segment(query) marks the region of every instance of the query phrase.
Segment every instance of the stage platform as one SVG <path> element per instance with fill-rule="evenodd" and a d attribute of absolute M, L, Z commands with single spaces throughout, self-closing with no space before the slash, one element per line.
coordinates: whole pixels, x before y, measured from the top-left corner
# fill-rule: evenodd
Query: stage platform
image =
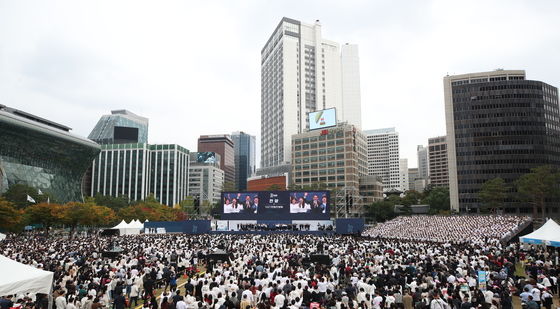
<path fill-rule="evenodd" d="M 209 234 L 218 234 L 239 235 L 248 234 L 259 235 L 282 234 L 306 235 L 324 236 L 329 235 L 336 235 L 335 231 L 291 231 L 278 230 L 274 231 L 210 231 Z"/>

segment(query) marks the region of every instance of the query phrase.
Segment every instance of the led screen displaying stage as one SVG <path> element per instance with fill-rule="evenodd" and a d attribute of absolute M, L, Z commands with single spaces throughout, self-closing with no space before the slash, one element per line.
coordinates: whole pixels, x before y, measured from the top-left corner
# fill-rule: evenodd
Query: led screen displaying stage
<path fill-rule="evenodd" d="M 231 220 L 252 220 L 256 219 L 265 220 L 328 220 L 330 216 L 330 196 L 328 191 L 260 191 L 256 192 L 222 192 L 222 219 Z"/>

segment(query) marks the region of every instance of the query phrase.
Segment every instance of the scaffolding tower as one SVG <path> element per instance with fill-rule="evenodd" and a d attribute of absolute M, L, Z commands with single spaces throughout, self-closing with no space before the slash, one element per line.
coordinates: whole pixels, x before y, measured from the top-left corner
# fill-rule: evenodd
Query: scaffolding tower
<path fill-rule="evenodd" d="M 364 198 L 362 197 L 358 188 L 353 186 L 348 186 L 340 189 L 333 190 L 335 194 L 334 217 L 337 218 L 362 217 L 364 214 Z"/>

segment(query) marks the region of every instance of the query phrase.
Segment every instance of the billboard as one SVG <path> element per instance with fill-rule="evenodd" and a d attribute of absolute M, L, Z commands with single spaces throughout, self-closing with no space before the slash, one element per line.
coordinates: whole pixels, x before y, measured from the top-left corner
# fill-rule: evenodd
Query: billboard
<path fill-rule="evenodd" d="M 138 141 L 139 129 L 134 127 L 129 127 L 115 126 L 114 128 L 113 135 L 114 141 L 117 143 L 137 143 Z"/>
<path fill-rule="evenodd" d="M 222 219 L 231 220 L 326 220 L 330 219 L 330 196 L 329 191 L 257 191 L 253 192 L 222 192 Z"/>
<path fill-rule="evenodd" d="M 329 127 L 333 127 L 336 126 L 336 109 L 334 108 L 327 109 L 308 113 L 309 121 L 309 129 L 312 130 L 321 129 Z"/>
<path fill-rule="evenodd" d="M 214 164 L 218 162 L 220 160 L 217 158 L 217 154 L 214 152 L 197 152 L 196 157 L 196 162 L 199 163 Z"/>

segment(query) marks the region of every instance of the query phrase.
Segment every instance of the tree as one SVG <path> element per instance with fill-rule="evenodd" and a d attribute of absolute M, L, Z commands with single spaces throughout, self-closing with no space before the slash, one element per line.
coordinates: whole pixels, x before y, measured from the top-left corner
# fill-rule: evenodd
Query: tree
<path fill-rule="evenodd" d="M 450 211 L 450 198 L 449 189 L 446 187 L 432 187 L 427 193 L 426 197 L 422 200 L 422 204 L 430 205 L 430 211 L 434 213 L 445 211 Z"/>
<path fill-rule="evenodd" d="M 37 203 L 25 208 L 25 214 L 30 224 L 42 224 L 48 233 L 49 227 L 56 225 L 64 223 L 64 211 L 63 206 L 59 204 L 50 203 Z"/>
<path fill-rule="evenodd" d="M 180 209 L 169 207 L 158 202 L 153 195 L 149 195 L 145 200 L 129 206 L 122 208 L 118 211 L 118 217 L 127 221 L 137 219 L 144 222 L 147 218 L 150 221 L 176 221 L 186 219 L 184 212 Z"/>
<path fill-rule="evenodd" d="M 126 207 L 130 205 L 130 201 L 127 195 L 121 195 L 117 197 L 112 196 L 108 195 L 103 195 L 99 193 L 97 193 L 94 197 L 95 204 L 105 206 L 110 208 L 116 210 Z"/>
<path fill-rule="evenodd" d="M 382 201 L 377 201 L 366 207 L 366 213 L 369 218 L 373 218 L 377 222 L 383 222 L 391 219 L 397 216 L 394 210 L 395 205 L 394 201 L 386 200 Z"/>
<path fill-rule="evenodd" d="M 35 203 L 28 201 L 27 196 L 30 196 L 37 203 L 41 203 L 49 201 L 54 203 L 55 202 L 51 195 L 45 192 L 46 193 L 39 194 L 39 190 L 30 186 L 23 184 L 15 184 L 10 186 L 3 196 L 6 200 L 12 203 L 19 208 L 24 208 Z"/>
<path fill-rule="evenodd" d="M 117 221 L 117 217 L 114 210 L 105 206 L 91 205 L 91 210 L 94 215 L 91 218 L 90 225 L 95 226 L 107 226 L 111 225 Z"/>
<path fill-rule="evenodd" d="M 195 198 L 192 196 L 186 196 L 184 200 L 179 203 L 179 207 L 182 211 L 186 213 L 186 215 L 190 217 L 191 216 L 198 214 L 198 210 L 195 206 Z"/>
<path fill-rule="evenodd" d="M 273 184 L 271 185 L 266 189 L 269 191 L 279 191 L 284 190 L 277 184 Z"/>
<path fill-rule="evenodd" d="M 417 191 L 413 190 L 408 190 L 410 191 L 406 191 L 405 195 L 401 200 L 403 206 L 407 206 L 416 205 L 422 200 L 423 196 L 423 194 Z"/>
<path fill-rule="evenodd" d="M 560 179 L 560 174 L 557 169 L 549 165 L 546 165 L 531 169 L 531 173 L 526 174 L 520 177 L 515 183 L 520 199 L 527 202 L 532 205 L 533 211 L 533 218 L 537 218 L 539 209 L 543 218 L 546 213 L 546 206 L 547 198 L 553 198 L 558 197 L 559 193 L 558 186 Z"/>
<path fill-rule="evenodd" d="M 17 232 L 21 231 L 24 225 L 23 211 L 14 207 L 13 203 L 10 202 L 0 197 L 0 218 L 3 218 L 0 221 L 0 230 L 12 232 Z"/>
<path fill-rule="evenodd" d="M 478 194 L 479 199 L 482 201 L 483 211 L 489 211 L 495 213 L 499 208 L 503 207 L 504 201 L 506 199 L 508 190 L 506 185 L 504 179 L 498 177 L 498 178 L 489 179 L 483 184 Z"/>

